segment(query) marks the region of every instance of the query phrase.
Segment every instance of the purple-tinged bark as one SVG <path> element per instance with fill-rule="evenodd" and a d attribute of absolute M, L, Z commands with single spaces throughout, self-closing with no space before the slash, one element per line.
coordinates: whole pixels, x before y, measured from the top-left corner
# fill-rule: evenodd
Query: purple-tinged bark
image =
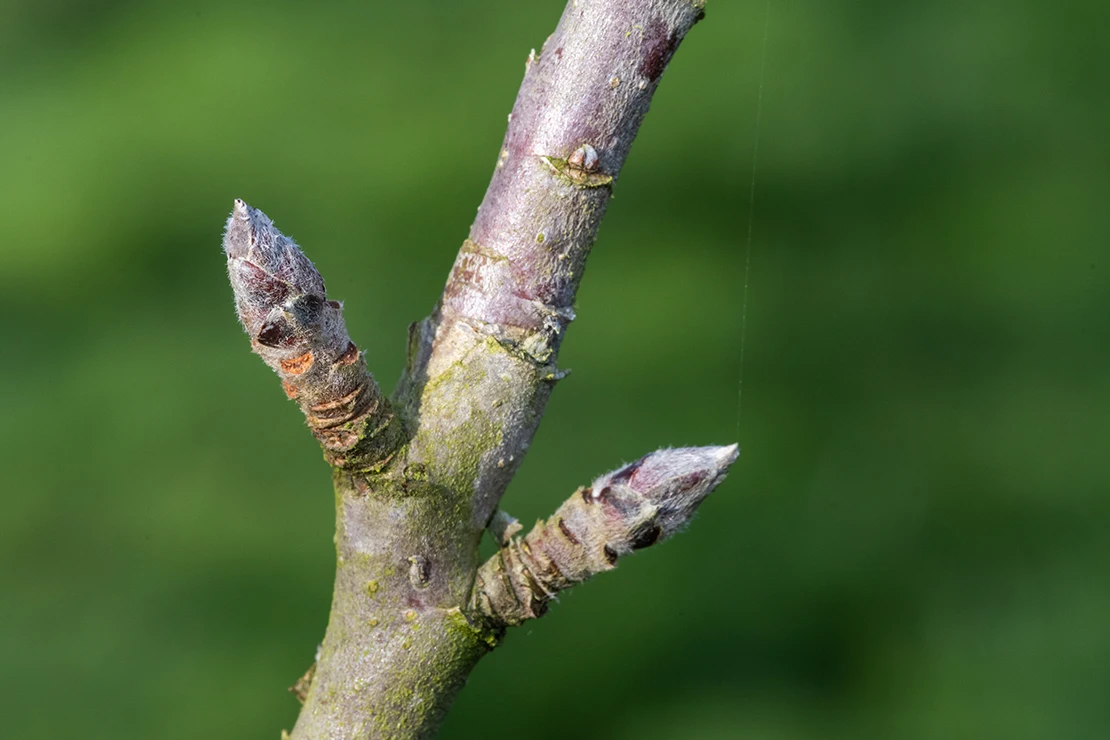
<path fill-rule="evenodd" d="M 473 516 L 477 525 L 487 522 L 530 444 L 555 381 L 563 377 L 556 364 L 557 350 L 574 315 L 575 296 L 610 195 L 665 68 L 682 39 L 703 14 L 703 3 L 686 0 L 573 0 L 539 53 L 531 53 L 492 179 L 469 235 L 460 251 L 435 314 L 413 330 L 409 367 L 397 396 L 417 419 L 418 431 L 468 453 L 466 459 L 475 462 Z M 474 418 L 497 433 L 475 437 L 466 426 Z M 418 458 L 435 453 L 418 447 L 412 453 Z M 465 399 L 481 399 L 467 409 Z"/>
<path fill-rule="evenodd" d="M 703 11 L 691 2 L 583 2 L 569 4 L 555 32 L 529 60 L 492 179 L 468 238 L 482 249 L 461 251 L 445 291 L 441 314 L 444 320 L 467 320 L 509 339 L 539 334 L 531 351 L 543 362 L 546 350 L 556 351 L 567 323 L 573 318 L 573 304 L 586 259 L 619 174 L 670 56 Z"/>

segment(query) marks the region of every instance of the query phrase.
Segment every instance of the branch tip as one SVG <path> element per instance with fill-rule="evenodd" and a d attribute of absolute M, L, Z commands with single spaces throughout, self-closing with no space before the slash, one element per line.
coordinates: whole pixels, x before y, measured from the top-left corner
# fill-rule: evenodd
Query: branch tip
<path fill-rule="evenodd" d="M 328 300 L 323 277 L 295 242 L 277 229 L 267 215 L 237 198 L 227 222 L 223 243 L 238 316 L 251 341 L 251 348 L 280 376 L 286 396 L 297 401 L 332 465 L 348 468 L 372 468 L 391 454 L 396 434 L 378 434 L 393 422 L 392 412 L 366 368 L 362 353 L 349 337 L 342 315 L 342 303 Z"/>
<path fill-rule="evenodd" d="M 498 630 L 543 615 L 550 601 L 561 591 L 616 566 L 620 557 L 668 538 L 688 524 L 701 501 L 722 481 L 740 453 L 737 444 L 726 446 L 662 449 L 595 479 L 591 485 L 576 492 L 547 521 L 540 521 L 523 540 L 508 536 L 500 551 L 480 568 L 471 601 L 471 609 Z"/>

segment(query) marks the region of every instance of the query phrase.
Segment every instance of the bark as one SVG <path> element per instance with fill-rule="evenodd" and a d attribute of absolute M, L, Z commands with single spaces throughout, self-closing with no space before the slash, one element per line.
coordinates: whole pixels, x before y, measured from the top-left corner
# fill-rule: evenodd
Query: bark
<path fill-rule="evenodd" d="M 555 362 L 573 313 L 575 294 L 613 187 L 666 65 L 687 32 L 703 15 L 702 2 L 683 0 L 571 0 L 557 28 L 538 53 L 533 50 L 488 191 L 432 316 L 410 327 L 407 367 L 391 403 L 384 398 L 344 326 L 341 304 L 328 298 L 322 279 L 305 255 L 260 212 L 237 200 L 224 239 L 238 313 L 255 350 L 280 376 L 287 395 L 299 403 L 332 468 L 337 515 L 337 570 L 330 622 L 314 668 L 296 686 L 305 703 L 291 737 L 301 740 L 324 738 L 430 738 L 477 660 L 499 643 L 508 627 L 542 614 L 556 593 L 616 565 L 618 558 L 680 530 L 738 455 L 735 446 L 657 451 L 578 490 L 551 518 L 520 539 L 519 525 L 496 507 L 530 444 L 554 384 L 563 376 Z M 478 542 L 487 525 L 503 547 L 497 555 L 479 568 Z"/>

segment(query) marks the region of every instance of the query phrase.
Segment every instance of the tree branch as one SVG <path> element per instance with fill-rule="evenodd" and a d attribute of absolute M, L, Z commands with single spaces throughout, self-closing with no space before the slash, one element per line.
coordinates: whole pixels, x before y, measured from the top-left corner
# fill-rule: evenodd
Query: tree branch
<path fill-rule="evenodd" d="M 548 520 L 538 522 L 525 539 L 512 538 L 479 569 L 470 607 L 474 620 L 483 620 L 489 630 L 499 631 L 543 615 L 556 594 L 602 572 L 614 569 L 620 557 L 668 538 L 687 524 L 700 503 L 723 479 L 738 455 L 738 446 L 660 450 L 618 470 L 598 477 L 591 486 L 578 489 Z"/>
<path fill-rule="evenodd" d="M 443 441 L 472 469 L 465 472 L 474 486 L 473 517 L 478 525 L 487 522 L 528 448 L 555 382 L 564 375 L 556 367 L 557 350 L 574 315 L 574 298 L 612 190 L 664 70 L 684 36 L 703 15 L 704 3 L 687 0 L 570 0 L 557 27 L 538 53 L 532 50 L 489 188 L 455 263 L 436 313 L 411 331 L 410 363 L 396 399 L 408 406 L 421 434 Z M 474 434 L 474 420 L 494 434 Z"/>
<path fill-rule="evenodd" d="M 280 233 L 265 214 L 238 199 L 226 225 L 224 245 L 238 315 L 256 353 L 280 376 L 285 394 L 299 404 L 329 463 L 341 469 L 370 470 L 380 467 L 399 445 L 400 425 L 396 422 L 391 406 L 368 371 L 363 356 L 348 336 L 339 301 L 328 301 L 323 277 L 293 241 Z"/>
<path fill-rule="evenodd" d="M 337 570 L 330 620 L 315 667 L 297 685 L 305 702 L 292 736 L 298 740 L 430 737 L 476 662 L 497 644 L 506 626 L 540 614 L 556 592 L 614 565 L 617 557 L 675 532 L 722 477 L 736 455 L 735 446 L 660 451 L 609 475 L 569 499 L 553 517 L 519 541 L 505 517 L 494 518 L 498 502 L 530 444 L 555 382 L 562 377 L 555 358 L 574 311 L 574 297 L 608 200 L 664 69 L 687 31 L 702 17 L 702 0 L 571 0 L 556 29 L 538 54 L 533 50 L 488 191 L 432 316 L 410 327 L 408 361 L 392 405 L 384 399 L 344 327 L 340 303 L 327 299 L 322 278 L 293 242 L 279 233 L 262 213 L 237 200 L 224 240 L 237 308 L 254 350 L 281 376 L 288 397 L 297 400 L 332 466 L 335 490 Z M 478 543 L 487 525 L 502 529 L 505 547 L 478 572 Z"/>

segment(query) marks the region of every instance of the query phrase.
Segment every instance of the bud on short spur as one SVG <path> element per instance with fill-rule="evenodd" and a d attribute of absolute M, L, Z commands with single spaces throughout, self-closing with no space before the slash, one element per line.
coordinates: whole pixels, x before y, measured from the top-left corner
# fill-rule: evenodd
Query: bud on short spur
<path fill-rule="evenodd" d="M 265 214 L 237 199 L 233 211 L 227 222 L 223 243 L 239 319 L 250 336 L 266 346 L 277 346 L 288 337 L 288 327 L 283 327 L 279 309 L 301 305 L 304 309 L 322 305 L 326 298 L 324 281 L 317 270 L 292 239 L 280 233 Z"/>

